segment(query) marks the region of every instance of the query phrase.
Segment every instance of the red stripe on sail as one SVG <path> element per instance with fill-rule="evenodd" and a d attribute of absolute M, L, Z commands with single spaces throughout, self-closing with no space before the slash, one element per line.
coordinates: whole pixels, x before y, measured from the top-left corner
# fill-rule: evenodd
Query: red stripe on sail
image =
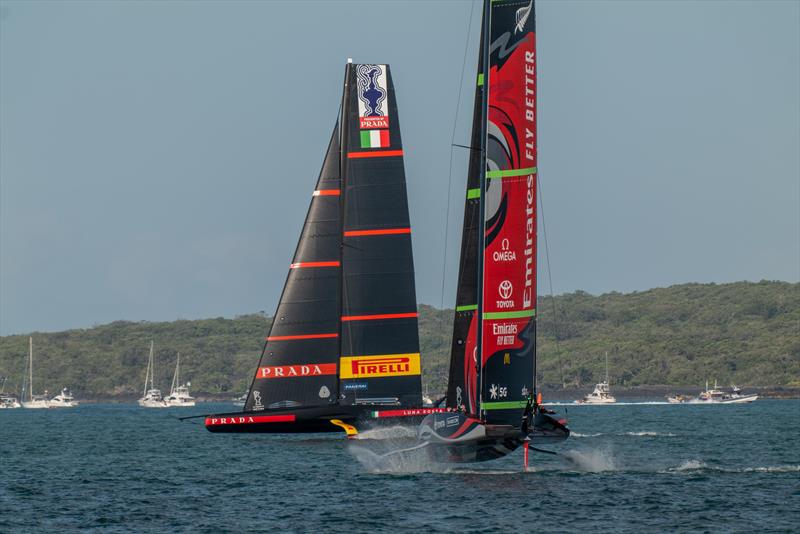
<path fill-rule="evenodd" d="M 303 262 L 293 263 L 290 265 L 290 269 L 302 268 L 321 267 L 340 267 L 340 261 L 323 261 L 321 262 Z"/>
<path fill-rule="evenodd" d="M 359 321 L 374 320 L 389 319 L 412 318 L 418 318 L 418 312 L 414 312 L 412 313 L 384 314 L 374 315 L 346 316 L 341 316 L 341 321 Z"/>
<path fill-rule="evenodd" d="M 433 413 L 442 413 L 448 410 L 444 408 L 422 408 L 420 409 L 385 410 L 373 412 L 373 417 L 377 418 L 394 417 L 407 417 L 423 415 L 427 415 Z"/>
<path fill-rule="evenodd" d="M 348 152 L 348 158 L 352 159 L 357 158 L 365 158 L 384 157 L 399 156 L 403 156 L 403 150 L 384 150 L 380 151 L 358 152 Z"/>
<path fill-rule="evenodd" d="M 283 341 L 296 340 L 319 339 L 336 338 L 340 335 L 337 333 L 326 333 L 324 334 L 315 334 L 299 335 L 277 336 L 271 336 L 266 338 L 267 341 Z"/>
<path fill-rule="evenodd" d="M 295 414 L 288 414 L 286 415 L 250 416 L 211 417 L 207 417 L 205 420 L 205 426 L 235 425 L 242 424 L 269 423 L 291 422 L 295 422 L 296 418 Z"/>
<path fill-rule="evenodd" d="M 316 190 L 313 192 L 313 196 L 339 196 L 340 194 L 340 190 L 334 190 L 330 189 L 332 190 Z"/>
<path fill-rule="evenodd" d="M 412 233 L 410 228 L 396 228 L 394 229 L 384 229 L 368 230 L 364 230 L 344 231 L 344 237 L 370 236 L 377 235 L 385 235 L 408 234 Z"/>

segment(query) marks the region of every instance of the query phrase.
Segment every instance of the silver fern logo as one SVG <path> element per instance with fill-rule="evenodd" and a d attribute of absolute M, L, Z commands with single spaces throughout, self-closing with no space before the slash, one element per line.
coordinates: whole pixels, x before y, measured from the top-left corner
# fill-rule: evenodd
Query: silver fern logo
<path fill-rule="evenodd" d="M 525 6 L 517 10 L 516 15 L 516 22 L 517 22 L 514 33 L 522 32 L 532 9 L 533 5 L 533 0 L 531 0 L 528 6 Z"/>

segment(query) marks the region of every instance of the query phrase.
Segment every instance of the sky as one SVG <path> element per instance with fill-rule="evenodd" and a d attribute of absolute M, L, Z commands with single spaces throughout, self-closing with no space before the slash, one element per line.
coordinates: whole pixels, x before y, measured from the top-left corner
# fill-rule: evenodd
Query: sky
<path fill-rule="evenodd" d="M 1 0 L 0 5 L 0 335 L 88 327 L 117 320 L 156 321 L 274 312 L 337 113 L 345 61 L 391 64 L 404 144 L 419 302 L 453 306 L 466 174 L 466 153 L 450 144 L 468 144 L 474 86 L 480 6 L 467 1 L 233 2 L 22 2 Z M 539 172 L 554 292 L 631 292 L 681 283 L 774 279 L 798 282 L 800 266 L 800 1 L 537 1 Z M 549 293 L 544 251 L 540 245 L 539 294 Z"/>

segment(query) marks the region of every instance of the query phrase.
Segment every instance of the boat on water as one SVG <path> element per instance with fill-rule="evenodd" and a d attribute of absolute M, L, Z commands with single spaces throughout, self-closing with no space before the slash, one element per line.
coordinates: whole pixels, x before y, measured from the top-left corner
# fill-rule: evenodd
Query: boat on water
<path fill-rule="evenodd" d="M 30 409 L 43 409 L 51 407 L 50 406 L 47 389 L 43 395 L 34 395 L 33 378 L 33 350 L 32 337 L 29 337 L 29 357 L 27 367 L 27 378 L 23 385 L 22 400 L 21 404 L 23 408 Z M 28 395 L 27 399 L 25 399 L 26 390 Z"/>
<path fill-rule="evenodd" d="M 70 390 L 66 387 L 61 389 L 61 393 L 50 399 L 49 404 L 49 408 L 64 408 L 77 407 L 79 404 L 79 402 L 75 400 Z"/>
<path fill-rule="evenodd" d="M 0 409 L 10 409 L 19 408 L 22 406 L 16 396 L 8 393 L 4 392 L 7 381 L 7 377 L 2 377 L 2 383 L 0 386 Z"/>
<path fill-rule="evenodd" d="M 608 366 L 608 354 L 606 351 L 605 358 L 605 381 L 596 384 L 594 390 L 576 402 L 582 404 L 611 404 L 616 403 L 616 399 L 610 392 Z"/>
<path fill-rule="evenodd" d="M 177 354 L 176 366 L 170 389 L 170 393 L 164 400 L 169 407 L 191 407 L 195 406 L 195 398 L 191 397 L 189 392 L 190 382 L 183 384 L 180 383 L 179 373 L 180 365 L 180 353 Z"/>
<path fill-rule="evenodd" d="M 689 402 L 696 403 L 731 404 L 737 404 L 753 402 L 759 398 L 757 394 L 744 395 L 739 387 L 732 385 L 730 394 L 719 389 L 716 379 L 713 388 L 708 388 L 708 380 L 706 383 L 706 389 L 700 393 L 698 397 Z"/>
<path fill-rule="evenodd" d="M 616 403 L 616 398 L 610 393 L 608 381 L 604 381 L 596 384 L 594 390 L 582 399 L 575 402 L 581 404 L 611 404 Z"/>
<path fill-rule="evenodd" d="M 689 395 L 675 394 L 677 395 L 668 396 L 666 397 L 668 402 L 673 404 L 677 404 L 691 402 L 695 398 Z"/>
<path fill-rule="evenodd" d="M 161 390 L 155 388 L 154 381 L 154 342 L 151 341 L 147 368 L 143 393 L 143 397 L 138 400 L 139 406 L 147 408 L 160 408 L 167 407 L 167 404 L 163 397 Z"/>
<path fill-rule="evenodd" d="M 536 379 L 536 297 L 537 173 L 535 16 L 533 2 L 485 0 L 484 6 L 463 228 L 446 406 L 448 412 L 427 415 L 418 429 L 419 444 L 411 448 L 427 450 L 435 462 L 475 462 L 499 458 L 524 445 L 526 463 L 529 444 L 557 443 L 570 435 L 565 419 L 542 407 Z"/>
<path fill-rule="evenodd" d="M 341 105 L 293 259 L 242 410 L 205 416 L 205 427 L 212 432 L 271 432 L 275 433 L 346 432 L 349 436 L 370 425 L 399 421 L 419 422 L 422 416 L 444 408 L 423 407 L 417 305 L 403 153 L 396 96 L 390 66 L 383 64 L 361 64 L 348 61 L 345 67 Z"/>

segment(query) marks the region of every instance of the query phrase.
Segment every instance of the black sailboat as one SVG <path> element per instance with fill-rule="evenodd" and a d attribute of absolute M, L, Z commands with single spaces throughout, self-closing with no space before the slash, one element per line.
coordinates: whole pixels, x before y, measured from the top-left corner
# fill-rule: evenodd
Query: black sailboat
<path fill-rule="evenodd" d="M 365 420 L 413 417 L 419 418 L 435 410 L 421 408 L 421 371 L 414 272 L 402 145 L 394 87 L 388 65 L 347 63 L 341 107 L 288 275 L 243 411 L 207 416 L 204 423 L 211 432 L 296 432 L 357 431 L 352 426 Z"/>
<path fill-rule="evenodd" d="M 446 404 L 450 412 L 427 415 L 420 426 L 419 435 L 438 460 L 452 462 L 484 461 L 502 456 L 525 444 L 560 441 L 570 436 L 565 421 L 554 418 L 553 413 L 541 407 L 536 381 L 536 260 L 537 215 L 536 202 L 537 167 L 535 14 L 533 0 L 527 3 L 516 0 L 485 0 L 471 143 L 472 147 L 467 185 L 457 297 Z"/>

